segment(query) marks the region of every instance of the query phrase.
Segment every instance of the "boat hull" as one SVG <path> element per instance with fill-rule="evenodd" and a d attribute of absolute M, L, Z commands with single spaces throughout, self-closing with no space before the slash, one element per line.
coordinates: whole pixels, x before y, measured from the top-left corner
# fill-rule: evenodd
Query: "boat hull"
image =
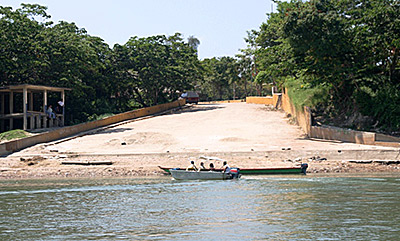
<path fill-rule="evenodd" d="M 288 174 L 302 174 L 302 168 L 300 167 L 285 167 L 281 168 L 241 168 L 240 170 L 240 174 L 243 175 L 261 175 Z M 168 173 L 170 173 L 171 168 L 158 166 L 158 167 Z M 218 169 L 217 169 L 216 171 L 222 171 Z"/>
<path fill-rule="evenodd" d="M 202 172 L 193 171 L 179 170 L 169 169 L 169 171 L 174 179 L 179 180 L 221 180 L 232 179 L 231 175 L 227 173 L 217 172 L 211 171 L 213 172 L 207 171 L 200 171 Z"/>
<path fill-rule="evenodd" d="M 292 168 L 263 168 L 245 169 L 241 169 L 241 174 L 248 175 L 265 175 L 284 174 L 302 174 L 302 169 L 300 168 L 294 167 Z"/>

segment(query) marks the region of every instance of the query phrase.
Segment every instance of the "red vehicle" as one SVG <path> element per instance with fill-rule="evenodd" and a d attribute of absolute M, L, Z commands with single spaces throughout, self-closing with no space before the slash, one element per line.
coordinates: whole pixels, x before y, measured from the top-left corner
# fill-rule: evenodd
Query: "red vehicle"
<path fill-rule="evenodd" d="M 192 91 L 188 91 L 188 92 L 182 94 L 181 97 L 185 99 L 186 99 L 186 103 L 193 103 L 198 104 L 199 100 L 199 96 L 196 92 Z"/>

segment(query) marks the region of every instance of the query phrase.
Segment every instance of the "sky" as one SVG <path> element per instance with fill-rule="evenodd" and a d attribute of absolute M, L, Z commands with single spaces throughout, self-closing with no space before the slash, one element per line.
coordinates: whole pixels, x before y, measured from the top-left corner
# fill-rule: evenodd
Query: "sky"
<path fill-rule="evenodd" d="M 144 37 L 162 34 L 171 36 L 177 32 L 182 33 L 185 39 L 192 35 L 200 40 L 199 53 L 199 59 L 226 56 L 233 56 L 246 46 L 244 39 L 247 35 L 246 31 L 253 29 L 258 29 L 262 22 L 266 21 L 267 14 L 275 7 L 270 0 L 112 0 L 38 0 L 34 1 L 28 0 L 23 1 L 15 0 L 0 0 L 0 6 L 10 6 L 14 9 L 19 8 L 21 3 L 35 3 L 49 7 L 47 13 L 52 16 L 51 20 L 55 23 L 61 21 L 74 22 L 79 28 L 85 28 L 90 35 L 100 37 L 112 47 L 116 43 L 123 45 L 133 36 Z"/>

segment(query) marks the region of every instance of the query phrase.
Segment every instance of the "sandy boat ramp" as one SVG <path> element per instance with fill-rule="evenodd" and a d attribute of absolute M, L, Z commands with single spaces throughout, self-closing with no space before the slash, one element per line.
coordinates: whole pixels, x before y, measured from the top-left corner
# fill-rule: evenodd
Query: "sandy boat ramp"
<path fill-rule="evenodd" d="M 352 160 L 399 159 L 399 151 L 394 148 L 315 140 L 309 140 L 298 126 L 290 123 L 284 112 L 273 110 L 268 106 L 242 103 L 231 103 L 227 104 L 201 104 L 187 107 L 168 114 L 125 123 L 95 130 L 81 136 L 33 146 L 0 159 L 0 178 L 86 177 L 159 175 L 163 172 L 156 166 L 186 167 L 191 159 L 199 164 L 201 156 L 212 156 L 227 160 L 232 165 L 243 167 L 272 167 L 293 166 L 303 162 L 309 162 L 309 173 L 342 172 L 400 172 L 398 164 L 383 165 L 375 162 L 363 164 L 348 162 Z M 62 165 L 63 162 L 99 163 L 103 165 Z M 222 164 L 218 161 L 213 161 L 217 166 Z M 112 165 L 104 164 L 112 161 Z M 205 161 L 207 165 L 211 161 Z"/>

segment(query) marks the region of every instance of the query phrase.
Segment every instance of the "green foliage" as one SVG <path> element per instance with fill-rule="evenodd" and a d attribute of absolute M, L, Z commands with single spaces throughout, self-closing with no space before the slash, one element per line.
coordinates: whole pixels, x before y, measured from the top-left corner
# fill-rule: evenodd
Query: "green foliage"
<path fill-rule="evenodd" d="M 195 82 L 199 82 L 202 78 L 202 69 L 195 50 L 193 44 L 200 44 L 193 36 L 190 40 L 192 45 L 184 42 L 180 33 L 168 37 L 163 35 L 141 38 L 133 37 L 125 45 L 115 45 L 112 50 L 101 38 L 88 35 L 85 29 L 81 29 L 74 24 L 62 21 L 56 24 L 48 21 L 49 17 L 46 13 L 46 7 L 35 4 L 22 4 L 21 8 L 14 10 L 9 7 L 0 7 L 0 85 L 33 84 L 66 87 L 73 89 L 66 94 L 66 124 L 74 124 L 82 122 L 105 113 L 118 113 L 145 106 L 150 106 L 175 100 L 179 97 L 179 93 L 191 88 Z M 49 103 L 56 103 L 60 97 L 49 96 Z"/>
<path fill-rule="evenodd" d="M 0 133 L 0 141 L 8 141 L 10 140 L 24 138 L 29 136 L 31 135 L 27 132 L 22 130 L 17 129 L 15 130 L 8 131 L 6 132 Z"/>
<path fill-rule="evenodd" d="M 199 89 L 202 95 L 203 96 L 207 96 L 207 100 L 216 100 L 233 99 L 238 97 L 236 92 L 239 79 L 239 73 L 238 64 L 235 58 L 229 57 L 223 57 L 219 58 L 205 59 L 201 62 L 205 72 L 204 77 L 204 81 L 199 85 Z"/>
<path fill-rule="evenodd" d="M 399 102 L 400 88 L 400 66 L 399 62 L 400 36 L 400 6 L 398 0 L 377 1 L 365 0 L 313 0 L 309 1 L 293 0 L 289 2 L 278 2 L 277 12 L 269 14 L 267 22 L 261 24 L 259 31 L 252 31 L 256 46 L 255 57 L 258 68 L 261 74 L 258 79 L 260 83 L 271 77 L 277 86 L 289 86 L 290 95 L 298 108 L 305 105 L 314 106 L 333 117 L 340 118 L 359 112 L 373 119 L 376 127 L 389 132 L 398 131 L 400 124 L 400 107 Z"/>
<path fill-rule="evenodd" d="M 121 65 L 117 64 L 118 71 L 125 73 L 126 77 L 130 75 L 130 79 L 123 88 L 128 91 L 124 94 L 132 97 L 143 106 L 148 106 L 166 102 L 179 98 L 179 93 L 192 88 L 194 82 L 202 78 L 201 73 L 200 63 L 197 58 L 196 51 L 188 44 L 184 42 L 180 34 L 176 34 L 168 37 L 162 35 L 143 38 L 132 37 L 126 44 L 119 48 L 126 48 L 126 52 L 128 59 L 121 68 Z"/>
<path fill-rule="evenodd" d="M 105 114 L 101 114 L 99 115 L 95 114 L 91 116 L 90 115 L 87 119 L 88 121 L 92 121 L 104 119 L 108 117 L 110 117 L 114 115 L 113 113 L 103 113 Z"/>
<path fill-rule="evenodd" d="M 188 38 L 188 42 L 189 46 L 193 48 L 196 52 L 197 53 L 198 46 L 200 45 L 200 41 L 195 37 L 193 36 L 189 36 Z"/>
<path fill-rule="evenodd" d="M 285 82 L 285 87 L 288 88 L 288 94 L 292 101 L 296 109 L 301 110 L 305 105 L 312 108 L 322 104 L 326 102 L 328 98 L 329 94 L 329 87 L 321 85 L 317 86 L 312 86 L 308 83 L 303 82 L 300 78 L 288 78 Z"/>
<path fill-rule="evenodd" d="M 144 38 L 133 37 L 123 45 L 116 45 L 111 48 L 100 38 L 88 35 L 85 29 L 78 28 L 74 23 L 62 22 L 55 24 L 50 21 L 45 7 L 35 4 L 22 4 L 21 8 L 14 10 L 9 7 L 0 7 L 0 85 L 14 85 L 23 83 L 67 87 L 72 89 L 66 96 L 66 124 L 73 124 L 96 118 L 105 113 L 119 113 L 133 109 L 167 102 L 177 99 L 182 92 L 189 90 L 199 91 L 202 100 L 236 99 L 269 91 L 271 83 L 281 89 L 289 86 L 290 95 L 298 108 L 309 105 L 333 117 L 341 118 L 352 113 L 359 112 L 373 119 L 373 127 L 389 132 L 398 132 L 400 124 L 400 20 L 400 5 L 398 0 L 292 0 L 279 2 L 276 12 L 267 14 L 267 21 L 261 24 L 259 31 L 251 30 L 245 39 L 247 46 L 236 58 L 224 57 L 198 60 L 197 49 L 200 42 L 191 35 L 186 43 L 180 33 L 170 36 L 161 35 Z M 49 104 L 58 101 L 57 97 L 50 95 Z"/>
<path fill-rule="evenodd" d="M 272 81 L 271 77 L 268 73 L 267 71 L 262 71 L 258 73 L 254 81 L 259 84 L 268 83 Z"/>
<path fill-rule="evenodd" d="M 395 89 L 388 85 L 375 91 L 368 87 L 364 87 L 357 91 L 356 95 L 356 99 L 360 106 L 360 112 L 364 115 L 373 117 L 376 123 L 375 124 L 376 126 L 380 126 L 381 129 L 392 133 L 393 134 L 399 134 L 400 126 L 399 115 L 400 117 L 400 109 L 399 105 L 400 101 L 400 93 L 398 89 Z"/>

